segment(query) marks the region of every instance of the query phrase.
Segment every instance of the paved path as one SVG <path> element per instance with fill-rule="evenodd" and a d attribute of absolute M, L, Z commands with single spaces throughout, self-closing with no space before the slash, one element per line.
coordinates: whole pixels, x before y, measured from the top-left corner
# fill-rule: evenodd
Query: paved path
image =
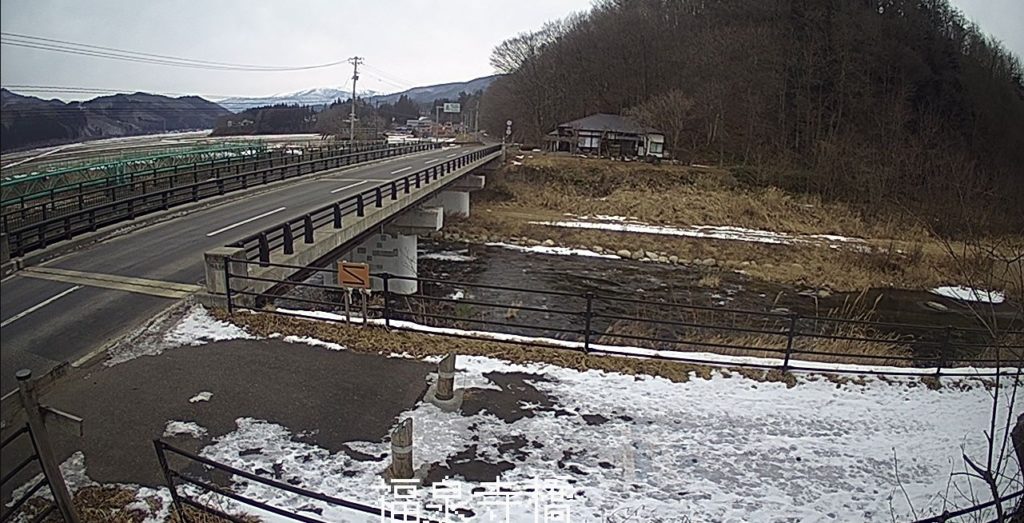
<path fill-rule="evenodd" d="M 12 375 L 18 368 L 28 368 L 38 375 L 64 361 L 75 361 L 109 344 L 176 302 L 178 285 L 201 285 L 204 277 L 203 251 L 225 245 L 269 226 L 425 167 L 454 155 L 472 151 L 472 147 L 464 146 L 456 150 L 446 149 L 426 152 L 324 175 L 299 179 L 270 191 L 196 211 L 80 250 L 44 264 L 43 268 L 63 270 L 63 274 L 18 273 L 0 283 L 0 393 L 16 388 Z M 159 282 L 169 282 L 170 297 L 146 290 L 159 289 Z M 149 281 L 144 286 L 124 277 Z"/>

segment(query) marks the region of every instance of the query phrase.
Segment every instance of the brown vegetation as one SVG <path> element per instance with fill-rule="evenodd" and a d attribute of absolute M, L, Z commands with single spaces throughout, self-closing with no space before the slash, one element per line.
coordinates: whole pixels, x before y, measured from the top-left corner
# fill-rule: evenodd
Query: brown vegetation
<path fill-rule="evenodd" d="M 471 218 L 447 225 L 446 230 L 467 236 L 492 239 L 527 238 L 542 241 L 548 238 L 561 245 L 665 252 L 687 262 L 712 258 L 721 269 L 741 270 L 749 276 L 771 282 L 852 291 L 885 286 L 925 289 L 944 284 L 970 284 L 978 278 L 963 279 L 961 267 L 966 266 L 995 276 L 987 288 L 1004 289 L 1017 298 L 1018 287 L 1008 280 L 1020 271 L 1007 270 L 1012 260 L 1003 261 L 976 250 L 966 252 L 959 260 L 950 257 L 947 250 L 963 243 L 939 240 L 911 216 L 885 213 L 852 204 L 824 201 L 818 196 L 785 193 L 776 187 L 765 187 L 727 170 L 671 165 L 651 165 L 536 154 L 516 166 L 507 166 L 488 178 L 487 189 L 477 195 Z M 565 213 L 593 216 L 599 214 L 634 217 L 643 222 L 666 225 L 729 225 L 802 235 L 832 234 L 865 239 L 863 244 L 849 243 L 830 248 L 825 241 L 784 245 L 552 227 L 529 222 L 566 219 Z M 1022 236 L 1007 234 L 998 245 L 1009 246 L 1024 243 Z"/>

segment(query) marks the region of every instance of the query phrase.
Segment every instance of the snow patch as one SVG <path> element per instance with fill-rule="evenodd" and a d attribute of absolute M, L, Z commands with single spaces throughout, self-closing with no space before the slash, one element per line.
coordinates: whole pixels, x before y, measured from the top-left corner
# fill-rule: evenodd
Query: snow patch
<path fill-rule="evenodd" d="M 212 398 L 213 393 L 209 391 L 203 391 L 190 398 L 189 401 L 190 403 L 207 402 Z"/>
<path fill-rule="evenodd" d="M 622 259 L 618 256 L 613 254 L 605 254 L 586 249 L 539 245 L 531 246 L 524 246 L 497 242 L 485 243 L 486 246 L 497 247 L 524 252 L 553 255 L 570 255 L 592 257 L 610 259 Z"/>
<path fill-rule="evenodd" d="M 339 344 L 325 341 L 310 337 L 289 335 L 284 337 L 282 341 L 289 343 L 295 343 L 304 344 L 312 346 L 322 347 L 331 350 L 339 351 L 347 349 L 345 347 Z"/>
<path fill-rule="evenodd" d="M 255 337 L 234 324 L 214 318 L 205 307 L 196 304 L 189 311 L 162 339 L 169 346 L 199 346 L 211 342 L 239 339 L 255 339 Z"/>
<path fill-rule="evenodd" d="M 194 422 L 179 421 L 173 420 L 168 422 L 163 433 L 163 437 L 190 436 L 197 439 L 207 435 L 207 430 L 203 427 Z"/>
<path fill-rule="evenodd" d="M 457 262 L 467 262 L 476 261 L 476 257 L 464 254 L 465 251 L 461 252 L 451 251 L 439 251 L 437 252 L 433 252 L 421 254 L 417 258 L 421 260 L 433 260 Z"/>
<path fill-rule="evenodd" d="M 1005 294 L 1001 292 L 985 290 L 964 286 L 940 286 L 929 291 L 934 294 L 953 299 L 962 301 L 999 304 L 1005 302 Z"/>
<path fill-rule="evenodd" d="M 686 227 L 678 227 L 655 225 L 639 222 L 627 217 L 598 215 L 594 217 L 601 221 L 566 220 L 554 221 L 531 221 L 530 224 L 558 227 L 660 235 L 718 239 L 784 245 L 803 243 L 837 242 L 844 243 L 864 243 L 864 239 L 842 236 L 821 234 L 815 235 L 802 235 L 730 226 L 694 225 Z"/>

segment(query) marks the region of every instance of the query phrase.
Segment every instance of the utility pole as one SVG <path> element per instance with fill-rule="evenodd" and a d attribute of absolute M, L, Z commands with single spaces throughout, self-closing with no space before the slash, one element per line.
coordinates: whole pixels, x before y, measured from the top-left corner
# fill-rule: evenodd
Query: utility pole
<path fill-rule="evenodd" d="M 349 63 L 353 64 L 352 88 L 350 122 L 350 145 L 354 143 L 354 136 L 356 117 L 356 83 L 358 79 L 358 67 L 364 60 L 360 57 L 356 56 L 349 59 Z"/>

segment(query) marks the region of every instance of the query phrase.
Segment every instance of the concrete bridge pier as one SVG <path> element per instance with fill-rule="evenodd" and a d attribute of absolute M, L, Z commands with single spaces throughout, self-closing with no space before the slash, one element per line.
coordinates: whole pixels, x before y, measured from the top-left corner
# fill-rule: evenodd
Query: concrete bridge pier
<path fill-rule="evenodd" d="M 371 274 L 386 273 L 398 276 L 413 278 L 417 277 L 418 255 L 418 235 L 431 233 L 440 230 L 443 225 L 444 209 L 440 207 L 417 207 L 400 215 L 390 223 L 384 226 L 381 232 L 373 235 L 340 258 L 350 262 L 369 264 Z M 389 283 L 389 291 L 398 294 L 415 294 L 419 287 L 415 280 L 391 279 Z M 372 278 L 372 291 L 383 291 L 382 279 Z M 337 274 L 332 272 L 328 284 L 337 284 Z"/>
<path fill-rule="evenodd" d="M 485 177 L 481 175 L 468 175 L 461 178 L 428 200 L 425 205 L 443 207 L 445 216 L 453 216 L 468 217 L 470 213 L 470 192 L 482 190 L 485 184 Z"/>

